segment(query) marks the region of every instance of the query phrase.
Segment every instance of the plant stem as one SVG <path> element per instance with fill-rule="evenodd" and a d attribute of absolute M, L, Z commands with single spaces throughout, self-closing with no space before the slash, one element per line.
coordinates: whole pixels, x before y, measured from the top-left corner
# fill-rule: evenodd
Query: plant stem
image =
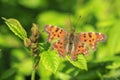
<path fill-rule="evenodd" d="M 31 76 L 31 80 L 35 80 L 35 69 L 33 69 Z"/>

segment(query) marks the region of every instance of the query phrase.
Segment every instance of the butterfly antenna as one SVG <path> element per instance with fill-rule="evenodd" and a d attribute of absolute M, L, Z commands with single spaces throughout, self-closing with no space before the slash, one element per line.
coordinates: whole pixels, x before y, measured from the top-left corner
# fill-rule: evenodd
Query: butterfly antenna
<path fill-rule="evenodd" d="M 81 18 L 81 16 L 79 16 L 77 20 L 75 21 L 77 22 L 73 21 L 75 22 L 75 26 L 74 26 L 76 29 L 76 25 L 77 27 Z"/>
<path fill-rule="evenodd" d="M 72 23 L 70 15 L 67 17 L 69 17 L 70 29 L 70 31 L 74 31 L 74 25 Z"/>

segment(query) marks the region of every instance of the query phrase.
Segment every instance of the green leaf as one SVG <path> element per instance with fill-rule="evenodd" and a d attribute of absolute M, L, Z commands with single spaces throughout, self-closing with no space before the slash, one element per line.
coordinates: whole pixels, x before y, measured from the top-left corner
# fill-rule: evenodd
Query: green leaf
<path fill-rule="evenodd" d="M 109 55 L 113 54 L 114 56 L 114 53 L 119 53 L 120 51 L 120 40 L 119 42 L 120 38 L 120 27 L 119 29 L 120 22 L 119 24 L 120 20 L 119 20 L 117 21 L 116 21 L 115 25 L 110 28 L 108 37 L 107 42 L 107 48 L 109 52 Z"/>
<path fill-rule="evenodd" d="M 71 63 L 76 67 L 80 69 L 87 70 L 87 63 L 85 57 L 82 55 L 78 55 L 78 59 L 76 61 L 72 60 L 67 56 L 67 58 L 69 61 Z"/>
<path fill-rule="evenodd" d="M 3 17 L 2 18 L 4 21 L 5 19 L 5 22 L 13 33 L 22 39 L 23 39 L 27 38 L 27 34 L 24 28 L 23 28 L 18 20 L 11 18 L 7 19 Z"/>
<path fill-rule="evenodd" d="M 16 74 L 17 70 L 16 68 L 11 68 L 7 70 L 3 73 L 2 74 L 0 77 L 0 80 L 6 80 L 10 78 L 11 77 Z"/>
<path fill-rule="evenodd" d="M 55 51 L 51 51 L 47 50 L 49 51 L 45 51 L 41 54 L 41 58 L 40 63 L 41 64 L 48 70 L 54 73 L 55 73 L 61 61 L 60 57 Z"/>

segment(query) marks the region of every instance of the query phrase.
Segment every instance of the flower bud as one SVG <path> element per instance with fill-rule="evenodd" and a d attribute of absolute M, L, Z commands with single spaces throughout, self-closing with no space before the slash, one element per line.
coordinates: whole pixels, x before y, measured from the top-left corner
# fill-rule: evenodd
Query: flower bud
<path fill-rule="evenodd" d="M 28 47 L 31 45 L 31 40 L 29 38 L 25 38 L 24 40 L 24 44 L 27 48 Z"/>

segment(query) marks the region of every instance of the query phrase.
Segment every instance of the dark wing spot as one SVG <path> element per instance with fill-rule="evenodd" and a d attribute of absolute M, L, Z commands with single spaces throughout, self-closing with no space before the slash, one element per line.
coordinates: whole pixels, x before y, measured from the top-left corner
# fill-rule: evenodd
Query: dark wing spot
<path fill-rule="evenodd" d="M 60 48 L 62 48 L 61 45 Z"/>
<path fill-rule="evenodd" d="M 60 42 L 57 43 L 60 44 Z"/>
<path fill-rule="evenodd" d="M 62 45 L 62 42 L 58 42 L 58 44 Z"/>
<path fill-rule="evenodd" d="M 61 43 L 60 43 L 61 45 L 63 44 Z"/>
<path fill-rule="evenodd" d="M 86 42 L 88 40 L 85 39 L 84 41 Z"/>
<path fill-rule="evenodd" d="M 56 36 L 56 34 L 53 35 Z"/>
<path fill-rule="evenodd" d="M 50 32 L 52 30 L 54 26 L 48 25 Z"/>
<path fill-rule="evenodd" d="M 58 37 L 60 37 L 59 33 L 57 36 Z"/>
<path fill-rule="evenodd" d="M 49 27 L 53 28 L 55 26 L 52 25 Z"/>
<path fill-rule="evenodd" d="M 63 31 L 62 29 L 60 32 L 60 35 Z"/>
<path fill-rule="evenodd" d="M 92 37 L 92 33 L 88 33 L 89 37 L 91 38 Z"/>
<path fill-rule="evenodd" d="M 84 37 L 85 39 L 86 35 L 84 32 Z"/>
<path fill-rule="evenodd" d="M 51 33 L 54 34 L 54 32 Z"/>
<path fill-rule="evenodd" d="M 88 41 L 91 42 L 91 40 Z"/>
<path fill-rule="evenodd" d="M 54 31 L 57 32 L 59 31 L 59 28 L 58 28 Z"/>

